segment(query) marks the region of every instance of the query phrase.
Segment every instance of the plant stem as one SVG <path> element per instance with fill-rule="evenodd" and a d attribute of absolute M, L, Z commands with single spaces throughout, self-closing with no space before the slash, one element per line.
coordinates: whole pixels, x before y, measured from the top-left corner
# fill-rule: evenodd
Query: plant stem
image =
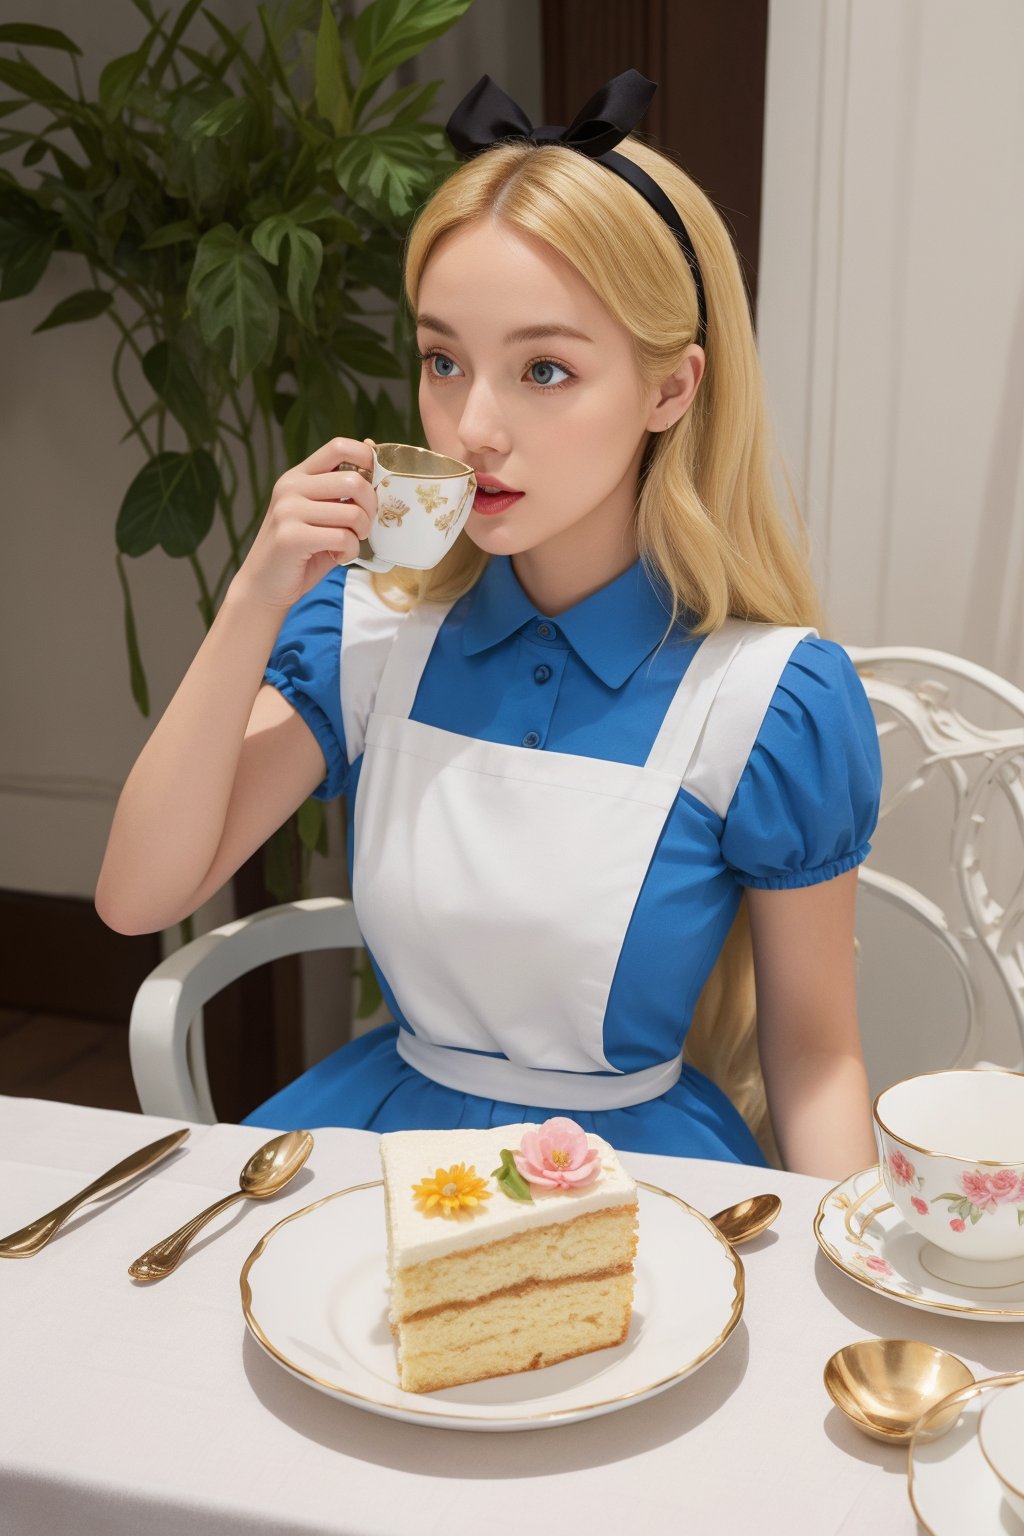
<path fill-rule="evenodd" d="M 154 456 L 155 450 L 141 423 L 133 411 L 122 385 L 120 375 L 120 362 L 125 349 L 130 343 L 130 337 L 121 321 L 122 338 L 116 350 L 112 367 L 112 382 L 120 404 L 125 415 L 131 424 L 132 430 L 144 447 L 150 458 Z M 111 316 L 120 321 L 111 310 Z"/>

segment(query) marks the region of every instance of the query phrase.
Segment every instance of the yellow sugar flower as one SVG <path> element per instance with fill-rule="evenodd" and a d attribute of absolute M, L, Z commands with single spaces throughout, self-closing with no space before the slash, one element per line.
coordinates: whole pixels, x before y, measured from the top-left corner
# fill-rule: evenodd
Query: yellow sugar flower
<path fill-rule="evenodd" d="M 412 1186 L 414 1198 L 421 1203 L 421 1209 L 425 1212 L 449 1216 L 477 1206 L 481 1201 L 491 1198 L 491 1191 L 486 1188 L 487 1179 L 476 1175 L 475 1166 L 461 1163 L 446 1169 L 438 1167 L 433 1177 L 426 1177 L 417 1184 Z"/>

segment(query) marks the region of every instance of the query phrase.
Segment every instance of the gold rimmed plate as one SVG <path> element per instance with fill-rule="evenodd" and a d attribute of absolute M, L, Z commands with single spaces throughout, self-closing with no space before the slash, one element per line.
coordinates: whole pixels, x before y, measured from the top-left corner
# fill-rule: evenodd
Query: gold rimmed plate
<path fill-rule="evenodd" d="M 398 1387 L 394 1347 L 387 1320 L 386 1246 L 383 1184 L 378 1181 L 339 1191 L 282 1220 L 263 1237 L 243 1267 L 240 1278 L 243 1312 L 251 1333 L 272 1359 L 300 1380 L 329 1395 L 372 1413 L 431 1427 L 483 1431 L 513 1431 L 567 1424 L 624 1408 L 671 1387 L 703 1365 L 724 1344 L 742 1315 L 745 1277 L 741 1259 L 707 1219 L 676 1196 L 641 1182 L 635 1302 L 631 1329 L 623 1344 L 540 1369 L 426 1394 L 405 1393 Z"/>
<path fill-rule="evenodd" d="M 814 1234 L 823 1253 L 837 1268 L 863 1286 L 900 1303 L 927 1311 L 993 1322 L 1024 1322 L 1024 1282 L 992 1284 L 995 1274 L 984 1264 L 976 1264 L 977 1284 L 971 1285 L 940 1278 L 926 1268 L 921 1255 L 930 1245 L 910 1227 L 890 1200 L 876 1166 L 850 1176 L 824 1194 L 814 1220 Z"/>
<path fill-rule="evenodd" d="M 925 1414 L 915 1430 L 908 1451 L 908 1494 L 921 1528 L 931 1536 L 1007 1536 L 1024 1528 L 1007 1502 L 1002 1485 L 985 1458 L 978 1432 L 983 1413 L 1004 1390 L 1024 1382 L 1024 1372 L 989 1377 L 947 1396 Z M 950 1427 L 935 1437 L 935 1420 L 947 1421 L 958 1409 L 958 1416 Z"/>

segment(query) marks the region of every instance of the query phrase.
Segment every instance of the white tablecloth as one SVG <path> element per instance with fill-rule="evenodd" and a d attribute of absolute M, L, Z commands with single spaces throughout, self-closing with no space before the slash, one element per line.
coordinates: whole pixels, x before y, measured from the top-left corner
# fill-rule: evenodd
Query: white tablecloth
<path fill-rule="evenodd" d="M 244 1203 L 216 1219 L 171 1278 L 142 1288 L 127 1278 L 127 1263 L 236 1183 L 241 1163 L 268 1135 L 258 1128 L 196 1126 L 182 1149 L 133 1187 L 77 1214 L 37 1257 L 0 1261 L 0 1531 L 3 1536 L 177 1536 L 181 1533 L 347 1533 L 351 1536 L 561 1532 L 577 1521 L 588 1536 L 639 1531 L 691 1536 L 912 1536 L 919 1530 L 906 1494 L 905 1451 L 865 1439 L 834 1409 L 821 1384 L 824 1362 L 839 1346 L 864 1336 L 917 1337 L 956 1351 L 980 1376 L 1024 1368 L 1024 1327 L 950 1320 L 884 1301 L 835 1271 L 817 1250 L 811 1222 L 826 1181 L 727 1164 L 625 1154 L 633 1174 L 671 1190 L 709 1214 L 749 1194 L 774 1189 L 784 1201 L 774 1229 L 741 1250 L 746 1272 L 746 1304 L 740 1325 L 714 1359 L 682 1383 L 644 1403 L 576 1425 L 510 1434 L 471 1434 L 401 1424 L 330 1399 L 288 1375 L 249 1337 L 240 1309 L 238 1272 L 260 1236 L 282 1217 L 334 1190 L 379 1176 L 376 1135 L 338 1129 L 318 1130 L 312 1159 L 288 1190 L 268 1204 Z M 69 1197 L 107 1167 L 180 1123 L 41 1101 L 0 1098 L 0 1233 L 12 1231 Z"/>

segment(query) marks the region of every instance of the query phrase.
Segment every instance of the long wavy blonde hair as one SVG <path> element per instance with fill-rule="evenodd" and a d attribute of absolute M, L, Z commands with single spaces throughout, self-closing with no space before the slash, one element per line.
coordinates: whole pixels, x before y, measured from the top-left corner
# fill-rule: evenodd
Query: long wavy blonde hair
<path fill-rule="evenodd" d="M 706 367 L 693 405 L 673 427 L 649 437 L 641 461 L 635 506 L 635 534 L 639 558 L 672 592 L 672 618 L 665 635 L 685 612 L 692 633 L 710 634 L 729 617 L 822 628 L 819 605 L 807 562 L 807 538 L 790 488 L 790 525 L 780 513 L 770 477 L 772 452 L 760 365 L 738 260 L 725 224 L 707 196 L 672 159 L 629 135 L 616 148 L 655 179 L 679 211 L 692 240 L 704 279 L 707 312 Z M 671 376 L 697 332 L 697 292 L 687 262 L 666 223 L 626 181 L 582 154 L 557 145 L 536 146 L 521 141 L 500 143 L 464 164 L 446 180 L 419 212 L 405 246 L 405 288 L 414 314 L 423 269 L 442 235 L 485 217 L 544 242 L 573 267 L 632 336 L 637 370 L 646 389 Z M 686 1045 L 686 1058 L 717 1081 L 740 1110 L 770 1159 L 776 1159 L 757 1050 L 750 932 L 745 899 L 697 1005 Z M 474 586 L 490 558 L 462 533 L 440 565 L 426 572 L 399 571 L 373 579 L 382 598 L 401 609 L 423 601 L 452 601 Z"/>

